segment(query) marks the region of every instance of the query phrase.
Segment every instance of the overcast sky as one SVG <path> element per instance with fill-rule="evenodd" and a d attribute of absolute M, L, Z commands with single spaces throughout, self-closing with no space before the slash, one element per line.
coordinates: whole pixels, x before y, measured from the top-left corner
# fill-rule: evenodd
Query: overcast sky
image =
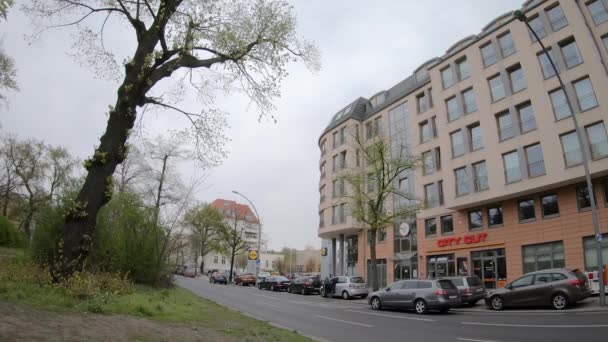
<path fill-rule="evenodd" d="M 319 135 L 336 112 L 359 96 L 368 97 L 390 87 L 410 75 L 415 68 L 432 57 L 441 56 L 449 46 L 467 35 L 480 33 L 482 27 L 501 14 L 520 7 L 524 0 L 426 0 L 364 1 L 342 0 L 293 0 L 298 19 L 300 35 L 317 42 L 322 54 L 322 71 L 313 75 L 301 65 L 290 65 L 290 76 L 283 85 L 282 97 L 276 101 L 278 122 L 258 121 L 258 114 L 241 95 L 217 99 L 216 105 L 230 113 L 227 134 L 231 140 L 226 147 L 230 153 L 221 166 L 211 170 L 205 186 L 197 195 L 200 200 L 211 201 L 217 198 L 241 200 L 232 194 L 231 190 L 237 190 L 250 198 L 258 209 L 271 248 L 321 246 L 317 236 L 318 214 L 319 150 L 317 144 Z M 52 144 L 67 146 L 71 153 L 83 159 L 91 155 L 105 127 L 107 107 L 115 102 L 116 83 L 96 78 L 90 68 L 80 66 L 68 53 L 71 48 L 68 31 L 49 32 L 40 40 L 30 45 L 24 40 L 24 34 L 31 33 L 28 20 L 15 8 L 9 13 L 8 22 L 0 24 L 0 31 L 5 51 L 16 60 L 20 93 L 9 94 L 10 108 L 0 108 L 0 123 L 4 131 L 16 133 L 22 138 L 35 137 Z M 161 133 L 179 121 L 175 114 L 161 113 L 148 117 L 145 123 L 149 134 Z M 130 41 L 123 41 L 132 33 L 125 27 L 115 25 L 108 28 L 107 39 L 127 54 Z M 187 164 L 180 166 L 186 180 L 193 172 L 201 174 Z M 184 107 L 196 108 L 201 105 L 194 98 L 185 100 Z"/>

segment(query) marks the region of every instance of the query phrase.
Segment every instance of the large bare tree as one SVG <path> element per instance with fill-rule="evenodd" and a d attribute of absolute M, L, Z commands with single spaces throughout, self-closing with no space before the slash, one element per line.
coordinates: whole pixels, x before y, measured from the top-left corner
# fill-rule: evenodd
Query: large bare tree
<path fill-rule="evenodd" d="M 272 99 L 280 95 L 280 83 L 287 75 L 286 65 L 291 61 L 302 60 L 313 70 L 319 67 L 318 51 L 313 44 L 297 37 L 295 16 L 292 7 L 283 0 L 253 0 L 249 1 L 213 0 L 30 0 L 21 7 L 43 31 L 50 28 L 72 26 L 77 33 L 76 54 L 82 56 L 86 62 L 94 62 L 98 72 L 109 72 L 113 65 L 123 65 L 118 88 L 116 101 L 109 111 L 107 126 L 92 157 L 84 163 L 88 172 L 83 186 L 66 216 L 60 258 L 50 269 L 55 281 L 68 277 L 82 265 L 94 233 L 98 210 L 109 200 L 106 190 L 116 167 L 125 159 L 125 145 L 140 110 L 151 106 L 173 110 L 185 116 L 192 126 L 182 134 L 190 136 L 195 143 L 198 158 L 207 165 L 217 165 L 223 157 L 223 140 L 218 135 L 222 121 L 217 119 L 217 111 L 207 108 L 196 114 L 179 108 L 174 103 L 180 100 L 153 93 L 159 83 L 174 79 L 178 79 L 204 93 L 212 83 L 225 90 L 237 89 L 247 94 L 260 110 L 261 116 L 268 115 L 274 110 Z M 130 28 L 136 42 L 132 52 L 124 61 L 118 61 L 114 54 L 105 48 L 103 33 L 110 27 L 124 31 L 124 23 Z M 207 95 L 207 102 L 213 99 Z"/>

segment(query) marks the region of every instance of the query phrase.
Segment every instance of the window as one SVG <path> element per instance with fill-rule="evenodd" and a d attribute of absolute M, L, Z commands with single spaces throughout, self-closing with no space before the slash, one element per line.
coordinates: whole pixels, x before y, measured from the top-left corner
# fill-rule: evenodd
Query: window
<path fill-rule="evenodd" d="M 581 149 L 578 138 L 575 131 L 561 135 L 560 138 L 566 167 L 569 167 L 581 164 L 582 162 L 582 156 Z"/>
<path fill-rule="evenodd" d="M 526 156 L 528 173 L 529 177 L 535 177 L 540 176 L 545 174 L 545 169 L 543 156 L 542 149 L 540 144 L 536 144 L 526 147 L 525 148 L 525 152 Z"/>
<path fill-rule="evenodd" d="M 479 210 L 468 211 L 469 229 L 470 230 L 476 230 L 484 228 L 483 227 L 482 212 L 483 211 Z"/>
<path fill-rule="evenodd" d="M 221 263 L 223 266 L 226 262 L 226 258 L 227 257 L 223 256 L 221 258 Z"/>
<path fill-rule="evenodd" d="M 523 269 L 524 273 L 532 272 L 546 269 L 557 268 L 561 268 L 565 267 L 565 263 L 563 243 L 562 241 L 533 245 L 523 246 Z"/>
<path fill-rule="evenodd" d="M 460 80 L 464 80 L 470 76 L 470 67 L 468 61 L 466 57 L 456 61 L 456 63 L 458 71 L 458 75 Z"/>
<path fill-rule="evenodd" d="M 577 98 L 578 103 L 581 111 L 584 111 L 593 108 L 597 106 L 597 101 L 594 92 L 592 84 L 589 78 L 585 78 L 573 83 L 575 90 Z"/>
<path fill-rule="evenodd" d="M 386 240 L 387 236 L 387 232 L 386 228 L 379 228 L 378 231 L 378 242 L 382 242 Z"/>
<path fill-rule="evenodd" d="M 332 158 L 333 172 L 334 170 L 334 172 L 339 170 L 339 159 L 338 155 L 334 155 Z"/>
<path fill-rule="evenodd" d="M 481 51 L 484 67 L 487 67 L 496 63 L 497 60 L 496 55 L 495 49 L 492 43 L 490 43 L 482 47 L 481 46 Z"/>
<path fill-rule="evenodd" d="M 492 207 L 488 207 L 488 226 L 491 227 L 501 226 L 503 224 L 503 220 L 502 207 L 500 206 L 494 206 Z"/>
<path fill-rule="evenodd" d="M 498 38 L 498 40 L 500 47 L 502 55 L 505 58 L 510 55 L 514 53 L 515 53 L 515 48 L 511 33 L 507 32 L 508 33 L 504 34 Z"/>
<path fill-rule="evenodd" d="M 332 225 L 338 224 L 340 218 L 339 213 L 339 206 L 335 205 L 337 206 L 332 206 Z"/>
<path fill-rule="evenodd" d="M 584 62 L 577 45 L 573 37 L 559 43 L 567 68 L 571 68 Z"/>
<path fill-rule="evenodd" d="M 526 88 L 527 86 L 521 66 L 518 64 L 508 70 L 511 87 L 513 93 L 516 93 Z"/>
<path fill-rule="evenodd" d="M 477 163 L 473 164 L 474 179 L 474 191 L 481 191 L 489 189 L 487 171 L 485 160 Z"/>
<path fill-rule="evenodd" d="M 439 205 L 443 205 L 444 203 L 443 185 L 443 181 L 441 180 L 440 179 L 437 183 L 437 188 Z"/>
<path fill-rule="evenodd" d="M 326 150 L 326 140 L 323 140 L 321 143 L 321 148 L 320 146 L 321 152 L 322 157 L 324 154 L 325 156 Z"/>
<path fill-rule="evenodd" d="M 376 107 L 382 104 L 385 100 L 385 93 L 381 93 L 371 99 L 372 107 Z"/>
<path fill-rule="evenodd" d="M 494 102 L 498 101 L 502 99 L 506 96 L 504 85 L 502 79 L 500 75 L 496 75 L 496 76 L 488 80 L 491 93 L 492 101 Z"/>
<path fill-rule="evenodd" d="M 525 276 L 518 279 L 514 281 L 511 285 L 514 288 L 518 288 L 532 285 L 532 283 L 534 276 L 532 275 L 528 275 L 530 276 Z"/>
<path fill-rule="evenodd" d="M 458 119 L 461 115 L 461 111 L 456 97 L 453 97 L 447 100 L 446 99 L 446 104 L 448 115 L 448 121 L 452 121 Z"/>
<path fill-rule="evenodd" d="M 567 102 L 566 96 L 564 91 L 560 88 L 549 93 L 551 99 L 553 110 L 556 120 L 560 120 L 571 116 L 572 114 Z"/>
<path fill-rule="evenodd" d="M 589 193 L 587 185 L 583 185 L 576 188 L 576 193 L 578 209 L 579 210 L 589 209 L 591 206 L 591 202 Z"/>
<path fill-rule="evenodd" d="M 598 25 L 608 20 L 608 13 L 602 2 L 602 0 L 595 0 L 597 1 L 589 2 L 587 6 L 595 24 Z"/>
<path fill-rule="evenodd" d="M 457 196 L 464 195 L 469 193 L 468 174 L 465 166 L 461 168 L 457 169 L 454 170 L 456 181 L 456 194 Z"/>
<path fill-rule="evenodd" d="M 497 120 L 500 140 L 503 141 L 513 137 L 514 136 L 513 123 L 513 118 L 509 110 L 504 112 L 497 115 Z"/>
<path fill-rule="evenodd" d="M 424 94 L 426 93 L 422 93 L 417 96 L 417 98 L 418 112 L 421 113 L 425 112 L 428 110 L 429 104 L 428 97 Z"/>
<path fill-rule="evenodd" d="M 374 192 L 376 189 L 376 183 L 377 181 L 375 176 L 373 173 L 369 173 L 367 177 L 367 192 L 370 193 Z"/>
<path fill-rule="evenodd" d="M 324 178 L 325 176 L 325 166 L 326 164 L 327 163 L 323 162 L 320 167 L 321 178 Z"/>
<path fill-rule="evenodd" d="M 506 183 L 512 183 L 521 180 L 521 172 L 519 162 L 519 156 L 517 150 L 509 153 L 503 154 L 503 159 L 505 171 Z"/>
<path fill-rule="evenodd" d="M 540 39 L 541 39 L 546 36 L 546 33 L 542 19 L 538 16 L 536 16 L 528 21 L 529 24 L 532 29 Z M 530 33 L 530 36 L 533 41 L 537 40 L 536 39 L 532 33 Z"/>
<path fill-rule="evenodd" d="M 334 198 L 339 196 L 343 196 L 345 194 L 344 179 L 340 178 L 341 179 L 334 180 L 333 183 L 333 188 L 332 195 Z"/>
<path fill-rule="evenodd" d="M 449 87 L 453 85 L 455 83 L 455 79 L 452 70 L 453 69 L 449 66 L 440 71 L 442 72 L 441 73 L 442 79 L 444 89 Z"/>
<path fill-rule="evenodd" d="M 585 271 L 598 271 L 598 266 L 596 253 L 597 243 L 594 236 L 590 236 L 583 239 L 585 266 Z M 604 233 L 603 238 L 601 244 L 603 255 L 603 265 L 608 264 L 608 233 Z"/>
<path fill-rule="evenodd" d="M 519 121 L 520 131 L 522 134 L 536 129 L 536 125 L 535 116 L 531 103 L 528 103 L 518 106 L 517 110 L 518 110 Z"/>
<path fill-rule="evenodd" d="M 436 170 L 439 171 L 441 170 L 441 154 L 440 147 L 436 147 L 434 151 L 435 153 L 433 157 L 434 157 L 435 167 Z"/>
<path fill-rule="evenodd" d="M 374 134 L 375 136 L 379 135 L 383 135 L 383 128 L 381 119 L 383 118 L 379 117 L 374 120 Z"/>
<path fill-rule="evenodd" d="M 470 149 L 471 151 L 475 151 L 480 149 L 483 148 L 482 133 L 481 128 L 479 122 L 476 123 L 468 127 L 469 133 L 470 145 Z"/>
<path fill-rule="evenodd" d="M 424 175 L 428 175 L 434 173 L 435 169 L 434 166 L 434 162 L 433 158 L 432 151 L 429 151 L 422 153 L 423 167 L 423 173 Z"/>
<path fill-rule="evenodd" d="M 585 127 L 590 149 L 591 149 L 591 155 L 593 159 L 596 159 L 604 157 L 608 155 L 608 139 L 607 139 L 605 127 L 603 121 L 595 124 Z"/>
<path fill-rule="evenodd" d="M 216 255 L 215 257 L 214 255 L 213 262 L 214 264 L 218 264 L 218 259 L 220 258 Z"/>
<path fill-rule="evenodd" d="M 339 205 L 339 222 L 341 223 L 345 223 L 346 221 L 346 205 L 343 203 Z"/>
<path fill-rule="evenodd" d="M 519 222 L 527 221 L 535 219 L 534 200 L 532 199 L 528 199 L 524 200 L 520 200 L 518 203 Z"/>
<path fill-rule="evenodd" d="M 559 215 L 559 211 L 558 196 L 554 194 L 543 195 L 540 199 L 541 201 L 541 212 L 543 218 L 553 217 Z"/>
<path fill-rule="evenodd" d="M 425 236 L 427 237 L 436 235 L 437 231 L 436 223 L 436 219 L 435 218 L 425 219 Z"/>
<path fill-rule="evenodd" d="M 425 192 L 425 202 L 428 208 L 433 208 L 438 206 L 439 205 L 437 195 L 437 190 L 435 184 L 436 183 L 431 183 L 424 186 Z"/>
<path fill-rule="evenodd" d="M 453 220 L 452 215 L 441 216 L 441 234 L 448 234 L 453 233 Z"/>
<path fill-rule="evenodd" d="M 563 11 L 559 5 L 556 5 L 546 11 L 547 15 L 548 18 L 553 31 L 556 31 L 568 25 L 568 22 L 564 15 Z"/>
<path fill-rule="evenodd" d="M 471 113 L 477 110 L 476 99 L 475 93 L 474 92 L 472 88 L 462 92 L 464 107 L 465 113 Z"/>
<path fill-rule="evenodd" d="M 464 138 L 461 129 L 450 134 L 451 141 L 452 145 L 452 153 L 453 157 L 457 157 L 463 155 L 465 152 Z"/>
<path fill-rule="evenodd" d="M 557 69 L 556 61 L 552 50 L 548 49 L 548 53 L 542 53 L 538 54 L 538 59 L 545 79 L 549 78 L 555 75 L 556 74 L 554 69 L 552 65 L 551 66 L 551 62 L 552 60 L 554 64 Z"/>
<path fill-rule="evenodd" d="M 321 186 L 319 192 L 320 190 L 320 202 L 323 202 L 325 199 L 325 185 Z"/>
<path fill-rule="evenodd" d="M 432 137 L 432 133 L 429 121 L 427 120 L 426 120 L 419 124 L 420 128 L 420 142 L 423 143 L 430 141 Z"/>
<path fill-rule="evenodd" d="M 324 210 L 321 210 L 319 213 L 319 227 L 324 227 Z"/>
<path fill-rule="evenodd" d="M 344 151 L 340 153 L 339 158 L 339 162 L 340 166 L 339 170 L 346 168 L 346 151 Z"/>
<path fill-rule="evenodd" d="M 366 139 L 371 139 L 373 136 L 373 129 L 372 122 L 369 122 L 365 124 L 366 130 Z"/>
<path fill-rule="evenodd" d="M 338 146 L 339 144 L 338 132 L 334 132 L 333 135 L 333 146 L 334 148 Z"/>

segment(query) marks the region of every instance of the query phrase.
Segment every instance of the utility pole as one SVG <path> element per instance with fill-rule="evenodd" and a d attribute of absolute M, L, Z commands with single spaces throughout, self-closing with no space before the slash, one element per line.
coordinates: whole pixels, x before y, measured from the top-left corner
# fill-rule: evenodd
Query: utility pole
<path fill-rule="evenodd" d="M 522 11 L 518 10 L 513 13 L 516 19 L 525 23 L 528 29 L 539 43 L 543 51 L 546 55 L 556 75 L 562 90 L 563 90 L 571 115 L 580 147 L 583 151 L 582 152 L 583 165 L 589 198 L 591 203 L 593 225 L 596 236 L 596 253 L 598 269 L 600 306 L 606 305 L 605 296 L 604 270 L 601 241 L 601 231 L 599 225 L 599 217 L 595 197 L 594 190 L 589 170 L 589 149 L 587 148 L 586 139 L 583 139 L 583 134 L 572 106 L 569 94 L 566 89 L 559 72 L 552 59 L 550 54 L 536 33 L 529 24 L 526 16 Z"/>
<path fill-rule="evenodd" d="M 261 244 L 261 219 L 257 211 L 257 210 L 253 204 L 247 197 L 242 194 L 238 192 L 233 190 L 232 192 L 242 197 L 251 205 L 255 212 L 258 223 L 258 249 L 257 254 L 258 252 L 256 263 L 256 279 L 258 278 L 260 270 L 260 266 Z"/>

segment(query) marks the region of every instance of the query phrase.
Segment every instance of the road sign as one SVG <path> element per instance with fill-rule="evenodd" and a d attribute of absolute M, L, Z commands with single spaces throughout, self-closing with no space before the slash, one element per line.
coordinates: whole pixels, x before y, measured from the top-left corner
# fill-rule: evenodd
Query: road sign
<path fill-rule="evenodd" d="M 244 249 L 248 251 L 249 251 L 249 247 L 250 248 L 248 245 L 244 245 Z"/>
<path fill-rule="evenodd" d="M 599 242 L 601 242 L 603 238 L 602 234 L 600 233 L 596 233 L 596 240 Z"/>
<path fill-rule="evenodd" d="M 321 247 L 321 256 L 327 256 L 327 247 L 323 247 L 322 249 Z"/>
<path fill-rule="evenodd" d="M 400 235 L 404 237 L 408 236 L 410 232 L 410 225 L 406 222 L 402 222 L 404 223 L 401 223 L 399 230 Z"/>
<path fill-rule="evenodd" d="M 260 259 L 257 259 L 256 261 L 256 265 L 258 265 L 259 266 L 261 262 L 260 263 Z"/>
<path fill-rule="evenodd" d="M 258 252 L 255 250 L 250 250 L 248 256 L 249 256 L 249 260 L 258 260 Z"/>

